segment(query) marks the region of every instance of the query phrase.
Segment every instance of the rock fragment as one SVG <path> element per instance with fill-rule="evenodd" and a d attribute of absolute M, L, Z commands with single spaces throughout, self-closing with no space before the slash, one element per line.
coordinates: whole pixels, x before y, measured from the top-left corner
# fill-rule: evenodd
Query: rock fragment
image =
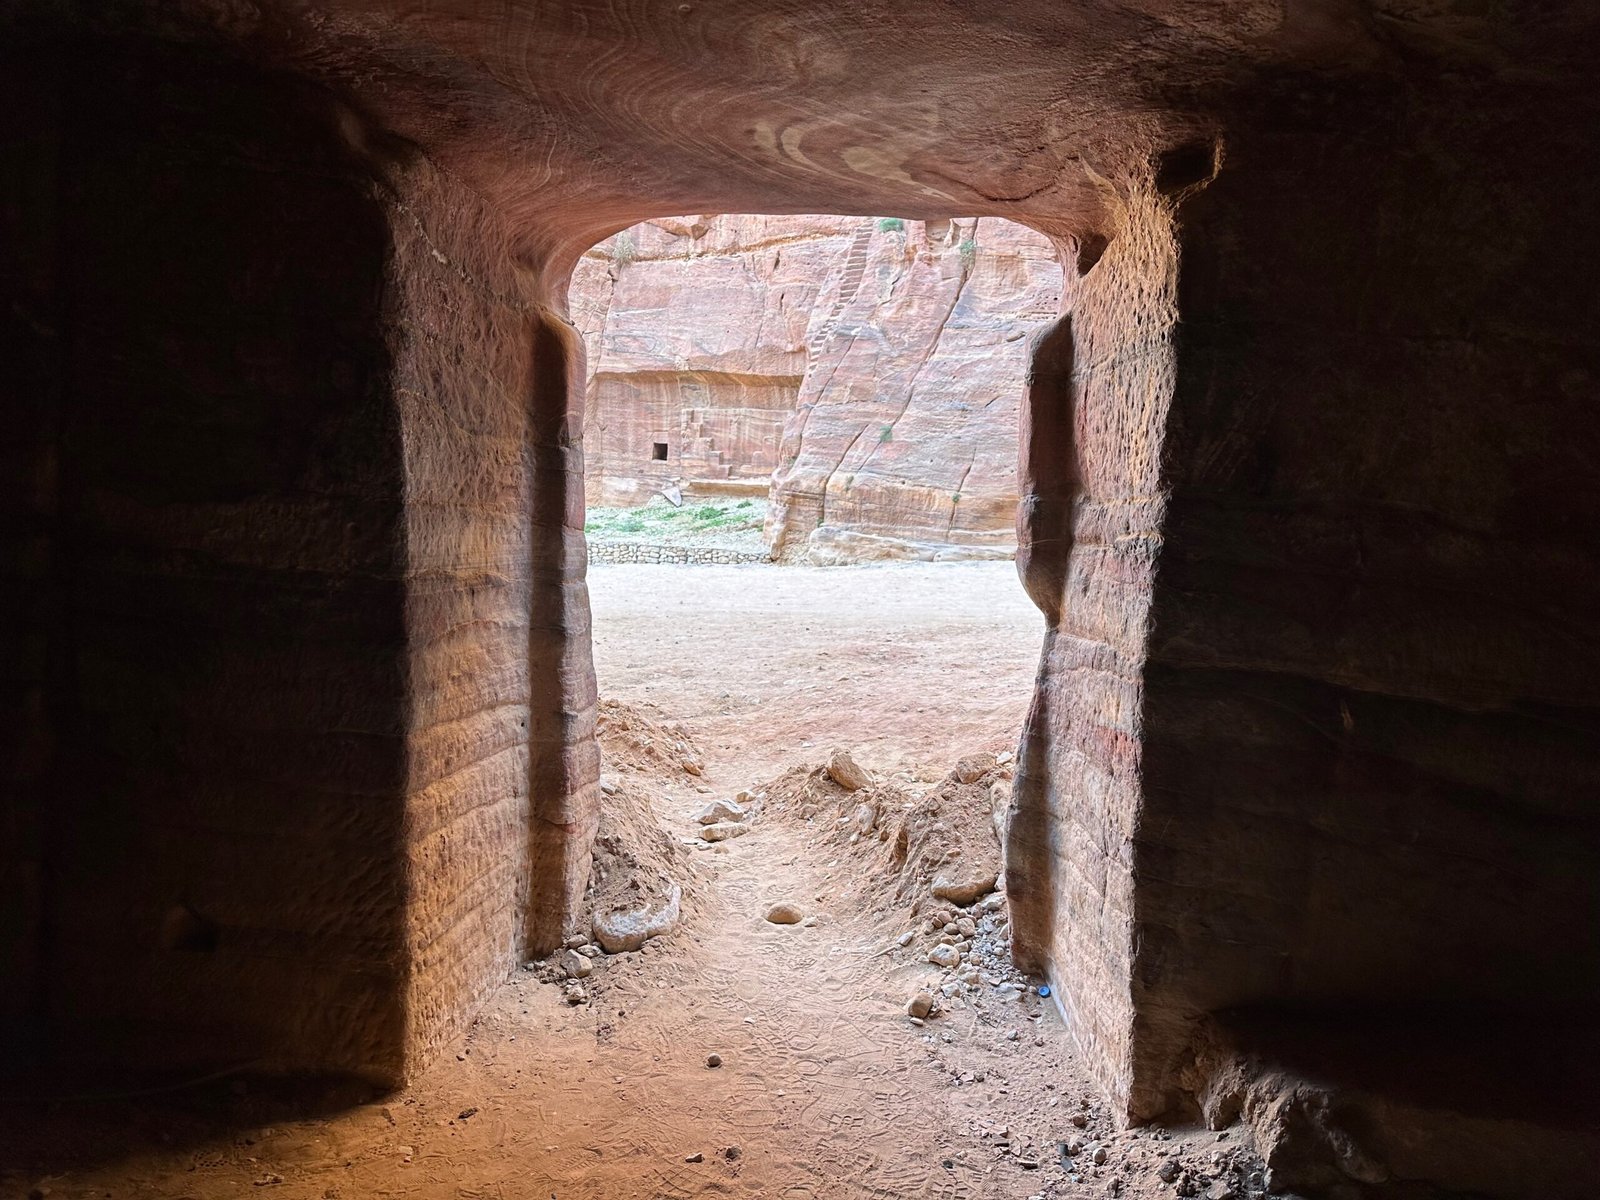
<path fill-rule="evenodd" d="M 740 822 L 746 817 L 746 810 L 736 802 L 720 798 L 710 802 L 694 815 L 696 822 L 701 825 L 709 825 L 721 822 Z"/>
<path fill-rule="evenodd" d="M 933 1012 L 935 1005 L 935 1000 L 932 994 L 924 990 L 919 990 L 908 999 L 906 1009 L 908 1015 L 914 1018 L 926 1018 Z"/>
<path fill-rule="evenodd" d="M 651 898 L 635 906 L 594 912 L 592 926 L 595 939 L 608 955 L 638 950 L 648 939 L 664 935 L 676 927 L 681 915 L 681 888 L 674 883 L 666 896 Z"/>
<path fill-rule="evenodd" d="M 936 875 L 932 885 L 932 892 L 935 897 L 948 901 L 960 907 L 967 907 L 994 890 L 998 879 L 997 872 L 979 870 L 975 875 L 956 872 Z M 959 869 L 960 863 L 952 864 Z"/>
<path fill-rule="evenodd" d="M 935 965 L 946 968 L 956 968 L 960 962 L 960 953 L 953 945 L 945 944 L 936 945 L 928 954 L 927 960 Z"/>
<path fill-rule="evenodd" d="M 574 949 L 566 949 L 561 954 L 559 960 L 560 969 L 568 979 L 581 979 L 587 977 L 593 970 L 593 963 L 591 958 L 579 953 Z"/>
<path fill-rule="evenodd" d="M 711 1069 L 720 1068 L 723 1063 L 722 1057 L 716 1053 L 709 1053 L 706 1058 L 706 1066 Z"/>
<path fill-rule="evenodd" d="M 841 787 L 848 791 L 854 792 L 870 786 L 872 781 L 870 775 L 856 763 L 848 751 L 837 749 L 832 752 L 826 766 L 826 771 L 830 778 Z"/>
<path fill-rule="evenodd" d="M 723 821 L 703 826 L 700 832 L 701 838 L 708 842 L 718 842 L 743 835 L 748 832 L 748 827 L 741 822 Z"/>
<path fill-rule="evenodd" d="M 788 902 L 782 902 L 772 905 L 765 914 L 765 920 L 770 923 L 784 925 L 791 925 L 799 923 L 803 920 L 804 914 L 798 905 Z"/>

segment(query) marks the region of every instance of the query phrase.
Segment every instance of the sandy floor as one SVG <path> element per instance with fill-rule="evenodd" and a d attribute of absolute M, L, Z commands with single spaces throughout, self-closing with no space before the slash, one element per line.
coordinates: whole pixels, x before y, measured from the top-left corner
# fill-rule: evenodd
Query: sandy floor
<path fill-rule="evenodd" d="M 943 773 L 962 752 L 1013 748 L 1029 700 L 1043 633 L 1043 619 L 1021 589 L 1013 563 L 995 563 L 901 564 L 820 569 L 763 566 L 701 567 L 596 565 L 590 575 L 597 675 L 602 696 L 654 703 L 686 723 L 721 774 L 763 778 L 798 762 L 813 761 L 834 745 L 856 747 L 863 765 L 884 771 L 907 768 Z"/>
<path fill-rule="evenodd" d="M 938 978 L 921 943 L 896 944 L 914 921 L 868 873 L 862 850 L 776 812 L 739 838 L 686 852 L 693 885 L 681 928 L 638 952 L 597 958 L 585 1003 L 570 1006 L 548 970 L 517 971 L 462 1040 L 407 1091 L 381 1097 L 346 1088 L 309 1099 L 256 1081 L 223 1080 L 130 1100 L 0 1108 L 0 1197 L 17 1196 L 216 1199 L 619 1200 L 626 1198 L 1173 1197 L 1158 1173 L 1174 1154 L 1195 1165 L 1244 1149 L 1208 1133 L 1117 1132 L 1084 1074 L 1050 1000 L 984 983 L 956 996 L 922 1028 L 904 1012 L 909 992 Z M 933 779 L 975 748 L 1012 748 L 1025 707 L 1041 630 L 1007 563 L 836 569 L 600 567 L 591 580 L 601 694 L 680 719 L 705 756 L 705 774 L 634 778 L 674 839 L 690 837 L 694 807 L 849 745 L 867 767 Z M 1004 958 L 1003 912 L 981 918 L 977 949 Z M 779 927 L 762 919 L 774 900 L 799 903 L 815 923 Z"/>

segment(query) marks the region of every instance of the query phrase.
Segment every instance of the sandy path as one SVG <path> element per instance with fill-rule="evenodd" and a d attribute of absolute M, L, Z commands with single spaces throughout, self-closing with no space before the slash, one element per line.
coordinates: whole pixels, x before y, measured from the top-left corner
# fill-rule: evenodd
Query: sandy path
<path fill-rule="evenodd" d="M 1020 588 L 1013 563 L 901 564 L 822 569 L 767 567 L 594 566 L 589 573 L 599 693 L 633 703 L 652 702 L 690 727 L 715 771 L 733 777 L 765 778 L 838 745 L 858 746 L 862 762 L 876 769 L 946 769 L 960 754 L 979 749 L 1013 748 L 1031 693 L 1043 631 L 1042 617 Z"/>
<path fill-rule="evenodd" d="M 889 904 L 867 856 L 779 812 L 761 818 L 746 836 L 692 853 L 698 877 L 680 930 L 635 952 L 598 959 L 585 1005 L 568 1006 L 560 985 L 518 970 L 461 1040 L 407 1090 L 384 1097 L 345 1087 L 323 1098 L 224 1080 L 132 1102 L 8 1108 L 0 1122 L 0 1198 L 45 1185 L 52 1200 L 80 1197 L 299 1200 L 621 1200 L 666 1197 L 757 1199 L 1105 1197 L 1116 1178 L 1126 1199 L 1172 1195 L 1153 1172 L 1177 1144 L 1115 1132 L 1048 1001 L 986 985 L 955 996 L 924 1029 L 911 1025 L 903 1005 L 918 981 L 936 980 L 923 939 L 902 950 L 893 941 L 912 924 L 903 904 Z M 680 772 L 634 778 L 673 837 L 689 836 L 705 785 L 724 795 L 848 744 L 868 766 L 939 776 L 964 751 L 1012 746 L 1028 697 L 1040 628 L 1007 563 L 841 569 L 606 567 L 592 573 L 601 695 L 656 706 L 681 721 L 706 755 L 706 783 Z M 800 903 L 818 923 L 776 927 L 762 917 L 776 899 Z M 1058 1160 L 1058 1141 L 1086 1139 L 1075 1163 Z M 1211 1134 L 1182 1149 L 1209 1154 Z M 1111 1152 L 1102 1167 L 1089 1158 L 1100 1144 Z"/>

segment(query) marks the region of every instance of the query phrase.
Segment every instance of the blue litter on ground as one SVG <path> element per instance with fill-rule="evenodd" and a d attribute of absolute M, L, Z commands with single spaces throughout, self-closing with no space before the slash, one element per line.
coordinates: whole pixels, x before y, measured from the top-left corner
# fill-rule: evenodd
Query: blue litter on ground
<path fill-rule="evenodd" d="M 1049 997 L 1051 990 L 1048 985 L 1041 985 L 1038 989 L 1038 995 L 1042 997 Z"/>

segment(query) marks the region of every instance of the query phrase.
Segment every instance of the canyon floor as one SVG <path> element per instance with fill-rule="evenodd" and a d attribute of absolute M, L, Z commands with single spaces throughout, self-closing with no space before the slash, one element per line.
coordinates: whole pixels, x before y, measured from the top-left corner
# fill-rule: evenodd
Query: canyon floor
<path fill-rule="evenodd" d="M 961 756 L 1013 749 L 1032 681 L 1042 626 L 1008 563 L 837 568 L 604 566 L 591 571 L 597 673 L 613 724 L 633 720 L 635 758 L 607 763 L 608 794 L 636 797 L 685 871 L 682 924 L 637 952 L 596 956 L 579 1004 L 548 965 L 515 972 L 464 1037 L 409 1089 L 381 1096 L 342 1084 L 320 1094 L 254 1079 L 219 1078 L 151 1092 L 12 1101 L 0 1109 L 0 1195 L 61 1197 L 490 1200 L 620 1200 L 631 1197 L 1085 1197 L 1256 1196 L 1255 1164 L 1240 1132 L 1118 1130 L 1078 1063 L 1056 1009 L 1008 965 L 1002 906 L 971 907 L 973 956 L 993 979 L 940 996 L 941 1011 L 919 1025 L 906 1014 L 907 995 L 941 981 L 926 957 L 931 932 L 833 816 L 770 802 L 743 835 L 708 846 L 696 837 L 695 809 L 741 791 L 793 793 L 836 746 L 911 794 L 948 776 Z M 663 739 L 695 750 L 693 772 L 652 758 Z M 785 926 L 764 919 L 772 903 L 794 903 L 809 919 Z"/>

